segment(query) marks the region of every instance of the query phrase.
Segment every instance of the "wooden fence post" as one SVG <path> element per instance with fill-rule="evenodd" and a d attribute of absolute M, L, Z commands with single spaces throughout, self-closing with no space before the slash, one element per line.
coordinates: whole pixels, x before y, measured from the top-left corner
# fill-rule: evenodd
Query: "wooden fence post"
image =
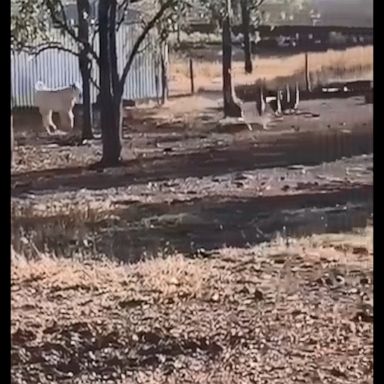
<path fill-rule="evenodd" d="M 305 52 L 305 75 L 306 89 L 309 93 L 311 90 L 310 78 L 309 69 L 308 56 L 308 52 Z"/>
<path fill-rule="evenodd" d="M 193 61 L 191 57 L 189 59 L 189 70 L 190 74 L 191 90 L 191 94 L 193 94 L 195 93 L 194 80 L 193 62 Z"/>

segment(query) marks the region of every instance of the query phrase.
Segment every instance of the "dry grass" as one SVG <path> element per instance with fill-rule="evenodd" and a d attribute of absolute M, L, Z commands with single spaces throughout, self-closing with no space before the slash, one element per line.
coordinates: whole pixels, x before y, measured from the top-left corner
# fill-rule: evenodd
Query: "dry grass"
<path fill-rule="evenodd" d="M 372 227 L 362 231 L 347 234 L 314 236 L 297 240 L 277 239 L 272 243 L 248 249 L 223 249 L 205 259 L 188 259 L 180 255 L 150 260 L 133 265 L 121 265 L 107 260 L 96 262 L 56 259 L 46 255 L 29 261 L 22 256 L 12 254 L 12 376 L 14 383 L 49 383 L 58 381 L 66 383 L 91 383 L 102 382 L 131 383 L 231 383 L 349 382 L 372 383 Z"/>
<path fill-rule="evenodd" d="M 326 52 L 312 53 L 309 54 L 309 67 L 313 81 L 326 78 L 332 81 L 342 78 L 357 78 L 366 77 L 371 78 L 373 69 L 373 46 L 366 47 L 356 47 L 350 48 L 344 51 L 337 51 L 331 50 Z M 232 65 L 235 85 L 239 85 L 252 84 L 258 80 L 264 78 L 271 80 L 277 77 L 287 77 L 303 73 L 304 67 L 304 53 L 287 57 L 283 57 L 261 58 L 257 57 L 253 60 L 254 70 L 252 74 L 248 75 L 244 73 L 244 65 L 242 61 L 234 61 Z M 221 89 L 221 73 L 222 69 L 220 61 L 213 62 L 194 60 L 195 86 L 196 89 L 217 90 Z M 171 62 L 170 66 L 171 78 L 171 91 L 175 93 L 184 93 L 190 91 L 189 69 L 188 60 L 175 57 Z"/>
<path fill-rule="evenodd" d="M 55 217 L 65 216 L 73 218 L 74 221 L 84 221 L 93 222 L 104 219 L 110 215 L 114 208 L 111 200 L 99 199 L 92 200 L 85 195 L 82 199 L 80 195 L 77 201 L 69 199 L 62 199 L 59 201 L 53 199 L 43 204 L 41 203 L 23 205 L 19 206 L 11 203 L 11 215 L 13 219 L 24 218 L 28 218 L 33 219 L 47 217 Z"/>

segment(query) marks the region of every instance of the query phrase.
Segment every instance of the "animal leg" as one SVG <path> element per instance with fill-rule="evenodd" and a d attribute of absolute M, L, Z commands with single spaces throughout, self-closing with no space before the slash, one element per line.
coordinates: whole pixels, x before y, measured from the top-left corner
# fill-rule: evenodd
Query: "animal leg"
<path fill-rule="evenodd" d="M 53 133 L 58 130 L 57 129 L 57 128 L 53 121 L 52 116 L 52 112 L 51 110 L 49 111 L 48 112 L 46 116 L 47 116 L 47 123 L 49 128 L 53 128 L 49 131 L 52 133 Z"/>
<path fill-rule="evenodd" d="M 73 130 L 74 122 L 74 116 L 72 112 L 73 111 L 64 111 L 60 112 L 60 119 L 62 126 L 66 131 Z"/>
<path fill-rule="evenodd" d="M 262 130 L 264 131 L 268 131 L 269 129 L 268 125 L 268 121 L 264 120 L 262 122 Z"/>
<path fill-rule="evenodd" d="M 54 123 L 52 117 L 52 111 L 49 116 L 49 123 L 51 128 L 52 126 L 53 130 L 53 131 L 57 131 L 58 129 L 56 125 Z"/>
<path fill-rule="evenodd" d="M 52 134 L 51 129 L 51 111 L 43 110 L 40 109 L 40 113 L 42 117 L 42 122 L 43 126 L 46 131 L 48 135 L 50 135 Z"/>
<path fill-rule="evenodd" d="M 68 119 L 69 127 L 72 131 L 74 127 L 74 115 L 71 109 L 68 113 Z"/>
<path fill-rule="evenodd" d="M 60 118 L 60 122 L 62 130 L 67 130 L 68 126 L 68 121 L 67 112 L 65 111 L 60 111 L 59 114 Z"/>

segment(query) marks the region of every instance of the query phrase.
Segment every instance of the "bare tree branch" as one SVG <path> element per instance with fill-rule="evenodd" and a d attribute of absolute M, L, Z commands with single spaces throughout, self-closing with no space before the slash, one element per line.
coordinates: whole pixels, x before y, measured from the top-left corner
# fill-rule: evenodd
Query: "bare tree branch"
<path fill-rule="evenodd" d="M 48 9 L 52 20 L 61 29 L 65 32 L 74 40 L 78 43 L 82 44 L 88 51 L 98 64 L 99 62 L 99 57 L 92 47 L 88 41 L 84 41 L 78 36 L 73 28 L 69 26 L 67 18 L 65 13 L 65 9 L 62 1 L 58 1 L 62 18 L 58 17 L 56 13 L 55 6 L 52 0 L 47 0 L 46 3 Z"/>
<path fill-rule="evenodd" d="M 167 0 L 160 8 L 150 21 L 146 25 L 141 33 L 138 37 L 131 51 L 127 62 L 123 70 L 119 83 L 119 87 L 118 94 L 120 98 L 123 93 L 126 80 L 127 76 L 132 65 L 134 59 L 142 43 L 147 35 L 156 24 L 161 18 L 166 11 L 175 4 L 176 4 L 177 0 Z"/>
<path fill-rule="evenodd" d="M 116 30 L 115 28 L 116 24 L 117 0 L 112 0 L 111 3 L 110 14 L 109 37 L 110 50 L 109 52 L 110 56 L 111 76 L 112 84 L 112 88 L 114 91 L 118 89 L 119 80 L 118 71 L 117 57 L 116 44 Z"/>
<path fill-rule="evenodd" d="M 141 48 L 137 50 L 135 55 L 136 57 L 145 51 L 145 50 L 153 43 L 150 41 L 148 42 Z M 130 52 L 128 52 L 126 56 L 126 59 L 128 59 L 130 55 Z"/>
<path fill-rule="evenodd" d="M 46 43 L 39 45 L 41 46 L 28 46 L 24 47 L 28 50 L 30 50 L 33 55 L 37 57 L 39 55 L 46 50 L 55 49 L 65 52 L 67 52 L 73 55 L 78 57 L 79 53 L 72 50 L 68 48 L 62 46 L 61 43 L 55 42 L 48 42 L 50 43 Z M 96 80 L 95 80 L 91 75 L 90 80 L 93 86 L 95 86 L 98 91 L 100 91 L 100 86 L 98 85 Z"/>
<path fill-rule="evenodd" d="M 136 54 L 138 55 L 144 52 L 152 43 L 150 40 L 148 43 L 147 41 L 147 44 L 140 49 L 138 49 Z"/>
<path fill-rule="evenodd" d="M 25 46 L 25 49 L 35 56 L 39 55 L 43 52 L 49 50 L 56 49 L 65 52 L 69 53 L 75 56 L 79 56 L 79 53 L 69 48 L 64 47 L 60 42 L 46 42 L 48 43 L 43 43 L 37 46 L 31 46 L 29 45 Z"/>
<path fill-rule="evenodd" d="M 61 0 L 57 1 L 58 6 L 59 4 L 61 16 L 63 20 L 63 25 L 65 25 L 65 28 L 69 34 L 74 35 L 76 35 L 75 30 L 69 25 L 65 10 L 65 8 Z M 56 15 L 56 14 L 54 11 L 54 6 L 51 0 L 47 0 L 47 4 L 50 8 L 50 12 Z M 53 9 L 53 13 L 52 11 Z"/>
<path fill-rule="evenodd" d="M 97 83 L 95 79 L 91 76 L 90 75 L 90 80 L 93 86 L 95 86 L 95 88 L 99 91 L 100 91 L 100 87 Z"/>
<path fill-rule="evenodd" d="M 95 41 L 96 38 L 98 33 L 99 33 L 99 29 L 98 25 L 97 27 L 95 26 L 92 36 L 91 41 L 91 46 L 94 47 Z"/>
<path fill-rule="evenodd" d="M 249 5 L 249 10 L 258 10 L 258 8 L 266 1 L 264 0 L 258 0 L 253 2 L 251 1 Z"/>
<path fill-rule="evenodd" d="M 116 24 L 117 30 L 117 32 L 120 28 L 120 27 L 124 21 L 126 13 L 131 2 L 128 0 L 126 0 L 117 7 L 118 13 L 121 13 L 121 15 L 119 19 Z"/>

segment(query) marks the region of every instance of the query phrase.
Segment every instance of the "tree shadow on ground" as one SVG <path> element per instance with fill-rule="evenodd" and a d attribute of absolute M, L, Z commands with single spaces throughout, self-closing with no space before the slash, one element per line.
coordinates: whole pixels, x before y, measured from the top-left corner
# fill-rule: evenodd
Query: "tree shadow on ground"
<path fill-rule="evenodd" d="M 99 252 L 126 262 L 133 262 L 146 257 L 157 256 L 162 253 L 174 251 L 193 256 L 203 252 L 223 247 L 245 247 L 249 244 L 255 244 L 269 240 L 279 232 L 289 236 L 305 236 L 315 233 L 345 231 L 365 226 L 372 212 L 372 195 L 373 187 L 369 185 L 344 185 L 331 188 L 317 187 L 295 194 L 283 194 L 243 198 L 236 196 L 206 196 L 189 200 L 157 203 L 131 203 L 126 205 L 121 201 L 113 212 L 113 218 L 101 218 L 94 220 L 78 220 L 71 216 L 32 218 L 16 218 L 12 224 L 13 243 L 15 247 L 22 246 L 20 236 L 28 235 L 38 249 L 51 248 L 60 255 L 70 256 L 82 247 L 85 240 L 93 242 Z"/>
<path fill-rule="evenodd" d="M 53 190 L 60 187 L 67 190 L 90 189 L 100 189 L 126 186 L 133 183 L 137 184 L 178 178 L 199 177 L 245 171 L 251 169 L 258 169 L 278 167 L 285 167 L 297 164 L 311 166 L 351 156 L 372 153 L 373 147 L 372 132 L 361 130 L 347 136 L 323 134 L 316 135 L 307 133 L 299 135 L 284 135 L 284 138 L 272 138 L 267 141 L 259 143 L 240 143 L 221 148 L 206 148 L 196 152 L 164 155 L 141 159 L 137 159 L 123 162 L 117 173 L 102 170 L 92 171 L 79 167 L 28 172 L 12 176 L 12 195 L 15 196 L 28 190 L 36 191 Z"/>

